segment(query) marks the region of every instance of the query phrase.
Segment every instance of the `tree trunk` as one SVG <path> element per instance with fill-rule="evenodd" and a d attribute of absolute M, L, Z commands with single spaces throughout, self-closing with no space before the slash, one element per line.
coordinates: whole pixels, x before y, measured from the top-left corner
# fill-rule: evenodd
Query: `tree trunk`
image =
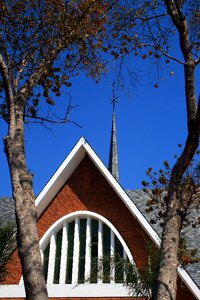
<path fill-rule="evenodd" d="M 43 300 L 48 299 L 45 280 L 43 273 L 43 270 L 39 245 L 39 240 L 37 230 L 37 215 L 35 205 L 35 199 L 32 187 L 32 177 L 26 168 L 24 146 L 24 140 L 23 115 L 24 107 L 22 99 L 18 98 L 13 104 L 10 110 L 10 120 L 8 134 L 4 139 L 5 150 L 7 157 L 11 178 L 13 194 L 13 197 L 15 201 L 15 207 L 17 227 L 17 241 L 19 256 L 21 262 L 26 294 L 26 299 L 35 300 Z"/>
<path fill-rule="evenodd" d="M 166 217 L 163 229 L 160 257 L 159 273 L 153 294 L 153 300 L 176 300 L 177 282 L 177 275 L 178 253 L 181 226 L 187 211 L 189 204 L 189 199 L 182 198 L 179 192 L 181 179 L 184 173 L 188 167 L 198 147 L 199 143 L 200 122 L 199 115 L 200 110 L 198 108 L 195 119 L 190 124 L 188 131 L 189 131 L 185 146 L 183 151 L 180 157 L 177 162 L 174 166 L 172 170 L 169 187 L 168 193 L 167 204 L 167 210 Z"/>
<path fill-rule="evenodd" d="M 184 174 L 191 162 L 199 145 L 200 123 L 200 97 L 197 106 L 195 94 L 195 83 L 194 74 L 196 63 L 193 57 L 191 44 L 190 43 L 188 27 L 186 18 L 182 13 L 181 5 L 178 1 L 164 0 L 167 10 L 167 11 L 179 35 L 180 50 L 181 50 L 184 60 L 185 99 L 187 114 L 187 120 L 188 134 L 183 152 L 172 170 L 168 192 L 166 220 L 165 220 L 162 237 L 161 251 L 159 272 L 153 295 L 153 299 L 158 300 L 176 300 L 177 282 L 177 260 L 181 226 L 186 212 L 189 205 L 189 200 L 181 198 L 179 191 L 180 187 L 180 183 Z"/>
<path fill-rule="evenodd" d="M 160 264 L 159 274 L 157 280 L 154 293 L 153 294 L 153 299 L 160 300 L 172 300 L 176 299 L 177 286 L 176 282 L 177 280 L 178 250 L 180 237 L 181 219 L 181 215 L 177 212 L 179 211 L 178 206 L 179 202 L 177 198 L 176 192 L 174 192 L 171 201 L 171 205 L 168 206 L 165 223 L 163 230 L 162 238 Z"/>
<path fill-rule="evenodd" d="M 193 127 L 190 123 L 188 136 L 186 142 L 184 149 L 180 157 L 177 162 L 173 167 L 171 175 L 167 201 L 167 208 L 166 217 L 163 229 L 162 240 L 160 254 L 160 259 L 159 272 L 158 276 L 153 293 L 153 300 L 176 300 L 177 284 L 177 276 L 178 254 L 178 249 L 179 245 L 180 235 L 181 226 L 187 211 L 189 204 L 189 199 L 185 199 L 185 197 L 180 196 L 179 189 L 181 180 L 183 175 L 190 163 L 198 147 L 199 143 L 200 122 L 199 115 L 199 108 L 196 115 L 196 120 L 197 121 L 193 120 Z"/>

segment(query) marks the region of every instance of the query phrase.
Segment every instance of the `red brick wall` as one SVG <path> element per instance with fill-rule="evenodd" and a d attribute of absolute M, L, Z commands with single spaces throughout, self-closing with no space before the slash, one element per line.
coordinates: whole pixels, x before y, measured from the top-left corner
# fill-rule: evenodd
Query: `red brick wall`
<path fill-rule="evenodd" d="M 38 220 L 38 230 L 40 238 L 54 222 L 66 214 L 80 210 L 87 210 L 95 212 L 107 218 L 116 228 L 120 233 L 127 244 L 132 254 L 137 265 L 141 267 L 145 264 L 146 254 L 145 248 L 147 237 L 146 233 L 110 186 L 90 159 L 86 156 L 47 208 Z M 13 265 L 12 262 L 8 264 L 9 272 L 11 275 L 6 282 L 10 284 L 18 283 L 21 273 L 19 276 L 20 268 L 19 262 L 16 251 L 10 259 L 18 261 Z M 179 283 L 179 295 L 177 300 L 191 300 L 195 299 L 188 290 L 187 288 L 181 288 Z M 78 298 L 74 300 L 79 300 Z"/>
<path fill-rule="evenodd" d="M 39 235 L 41 237 L 52 224 L 61 217 L 71 212 L 79 210 L 89 210 L 100 214 L 109 220 L 113 224 L 123 237 L 134 256 L 135 261 L 141 266 L 144 262 L 144 259 L 146 255 L 145 248 L 145 239 L 147 237 L 143 229 L 133 217 L 130 212 L 113 190 L 88 157 L 86 157 L 72 175 L 40 218 L 38 222 Z"/>

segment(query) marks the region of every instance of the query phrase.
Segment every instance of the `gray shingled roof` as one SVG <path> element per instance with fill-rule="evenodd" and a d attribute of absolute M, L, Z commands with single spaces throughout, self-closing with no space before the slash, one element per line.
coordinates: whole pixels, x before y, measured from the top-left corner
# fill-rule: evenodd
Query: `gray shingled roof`
<path fill-rule="evenodd" d="M 130 198 L 145 217 L 149 222 L 152 217 L 153 216 L 149 213 L 145 213 L 146 206 L 146 202 L 148 198 L 147 194 L 141 190 L 127 190 L 126 192 Z M 187 242 L 187 246 L 188 244 L 191 249 L 197 249 L 197 254 L 196 252 L 197 257 L 200 257 L 200 228 L 198 227 L 194 228 L 190 227 L 188 227 L 184 229 L 183 235 Z M 185 268 L 198 286 L 200 289 L 200 263 L 197 263 L 193 264 L 188 264 Z M 157 233 L 161 236 L 161 227 L 160 227 L 157 222 L 156 224 L 151 224 L 151 225 Z M 192 214 L 196 214 L 197 212 L 192 210 Z"/>
<path fill-rule="evenodd" d="M 12 198 L 8 198 L 4 197 L 5 198 L 0 198 L 0 225 L 9 221 L 15 221 L 14 204 L 14 202 Z M 150 221 L 151 215 L 146 213 L 145 210 L 146 206 L 145 205 L 148 197 L 146 193 L 145 193 L 141 190 L 126 190 L 127 193 L 130 198 L 145 217 L 148 221 Z M 197 252 L 197 256 L 200 257 L 200 228 L 193 228 L 189 227 L 185 229 L 184 233 L 186 240 L 187 238 L 188 244 L 193 249 L 198 249 Z M 196 283 L 200 289 L 200 263 L 196 263 L 196 264 L 187 265 L 185 268 Z M 161 235 L 161 227 L 157 224 L 151 224 L 151 225 L 158 234 Z"/>
<path fill-rule="evenodd" d="M 0 198 L 0 225 L 1 225 L 8 222 L 15 222 L 15 217 L 14 202 L 12 198 L 10 197 L 4 197 Z"/>

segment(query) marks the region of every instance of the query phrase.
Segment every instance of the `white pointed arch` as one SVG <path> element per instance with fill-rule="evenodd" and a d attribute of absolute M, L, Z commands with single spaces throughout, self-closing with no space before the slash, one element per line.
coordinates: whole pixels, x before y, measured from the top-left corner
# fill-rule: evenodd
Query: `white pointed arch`
<path fill-rule="evenodd" d="M 118 270 L 112 257 L 120 257 L 134 263 L 133 258 L 129 249 L 121 235 L 111 222 L 101 215 L 90 211 L 76 211 L 62 217 L 53 224 L 46 232 L 41 239 L 40 244 L 43 260 L 45 276 L 48 284 L 69 284 L 76 285 L 80 283 L 95 283 L 100 284 L 105 283 L 114 284 L 123 282 L 123 272 Z M 103 262 L 106 258 L 108 266 L 108 271 L 105 271 L 105 262 Z M 95 275 L 92 279 L 91 274 Z M 57 250 L 59 254 L 57 256 Z M 119 278 L 119 273 L 121 277 Z"/>
<path fill-rule="evenodd" d="M 68 223 L 72 221 L 77 217 L 82 218 L 92 217 L 91 218 L 102 221 L 105 224 L 111 229 L 117 237 L 121 243 L 126 253 L 129 260 L 130 261 L 134 261 L 131 253 L 127 245 L 121 235 L 111 222 L 101 215 L 97 213 L 90 211 L 86 211 L 80 210 L 82 211 L 78 211 L 70 213 L 64 216 L 59 219 L 53 224 L 51 226 L 45 233 L 41 239 L 40 242 L 40 247 L 43 252 L 49 242 L 51 236 L 59 231 L 62 227 L 65 221 L 66 222 Z"/>

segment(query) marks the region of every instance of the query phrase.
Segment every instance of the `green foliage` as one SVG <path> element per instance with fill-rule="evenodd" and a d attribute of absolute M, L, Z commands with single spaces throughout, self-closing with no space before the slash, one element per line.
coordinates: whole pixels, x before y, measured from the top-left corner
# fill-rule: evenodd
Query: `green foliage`
<path fill-rule="evenodd" d="M 136 266 L 135 263 L 123 258 L 118 255 L 110 256 L 106 256 L 96 261 L 96 264 L 91 271 L 91 276 L 86 281 L 93 282 L 98 280 L 102 280 L 104 282 L 109 282 L 114 281 L 117 283 L 122 283 L 127 289 L 130 295 L 138 299 L 142 297 L 146 299 L 151 299 L 152 295 L 152 290 L 158 273 L 159 257 L 159 251 L 151 242 L 147 240 L 146 243 L 146 263 L 141 267 Z M 98 273 L 98 278 L 96 277 Z"/>
<path fill-rule="evenodd" d="M 136 295 L 138 298 L 142 296 L 146 299 L 151 299 L 152 297 L 152 291 L 158 274 L 159 260 L 159 250 L 155 246 L 154 247 L 150 241 L 146 241 L 146 249 L 147 259 L 145 265 L 142 267 L 137 267 L 129 262 L 127 264 L 125 267 L 125 272 L 128 276 L 126 278 L 125 283 L 128 289 L 129 289 L 130 295 Z"/>
<path fill-rule="evenodd" d="M 147 168 L 146 174 L 150 181 L 142 181 L 143 188 L 144 192 L 148 194 L 149 198 L 146 204 L 146 212 L 148 213 L 155 212 L 152 217 L 150 221 L 152 224 L 159 223 L 162 227 L 164 219 L 167 206 L 167 195 L 171 173 L 171 167 L 166 159 L 163 163 L 163 168 L 158 170 L 154 172 L 152 168 Z M 190 211 L 194 209 L 198 212 L 200 207 L 200 165 L 199 156 L 200 152 L 198 150 L 195 156 L 192 160 L 191 164 L 184 174 L 177 190 L 178 197 L 183 204 L 183 226 L 189 226 L 195 227 L 200 224 L 200 218 L 198 213 L 197 213 L 195 218 L 193 214 L 192 217 Z M 178 157 L 179 156 L 175 155 L 174 157 L 177 161 Z M 183 147 L 179 143 L 179 148 Z"/>
<path fill-rule="evenodd" d="M 183 228 L 189 226 L 194 227 L 199 226 L 200 222 L 200 216 L 199 212 L 200 208 L 200 165 L 199 156 L 200 152 L 198 150 L 195 156 L 192 161 L 189 167 L 183 176 L 179 186 L 177 189 L 177 193 L 179 197 L 179 199 L 183 204 L 184 209 L 182 215 L 183 224 L 182 225 Z M 146 174 L 149 178 L 149 182 L 145 181 L 142 182 L 143 188 L 145 192 L 149 197 L 146 204 L 146 212 L 150 214 L 151 217 L 150 222 L 154 224 L 158 223 L 162 227 L 165 219 L 165 215 L 167 207 L 169 182 L 171 174 L 171 167 L 166 159 L 163 163 L 163 168 L 158 171 L 159 172 L 154 172 L 152 168 L 147 168 Z M 190 249 L 187 244 L 186 240 L 181 236 L 180 240 L 178 258 L 179 262 L 183 265 L 199 262 L 200 258 L 196 256 L 197 249 Z M 173 157 L 178 161 L 178 156 L 176 155 Z M 177 147 L 182 148 L 181 143 Z"/>
<path fill-rule="evenodd" d="M 3 282 L 7 274 L 5 266 L 5 263 L 9 256 L 13 250 L 16 242 L 15 237 L 16 229 L 15 224 L 9 223 L 11 224 L 4 225 L 1 227 L 0 228 L 0 268 L 0 283 Z"/>
<path fill-rule="evenodd" d="M 200 257 L 198 257 L 196 256 L 197 252 L 197 249 L 189 249 L 186 240 L 182 237 L 181 237 L 179 245 L 179 248 L 178 259 L 181 264 L 181 265 L 185 266 L 184 265 L 196 263 L 200 262 Z"/>

